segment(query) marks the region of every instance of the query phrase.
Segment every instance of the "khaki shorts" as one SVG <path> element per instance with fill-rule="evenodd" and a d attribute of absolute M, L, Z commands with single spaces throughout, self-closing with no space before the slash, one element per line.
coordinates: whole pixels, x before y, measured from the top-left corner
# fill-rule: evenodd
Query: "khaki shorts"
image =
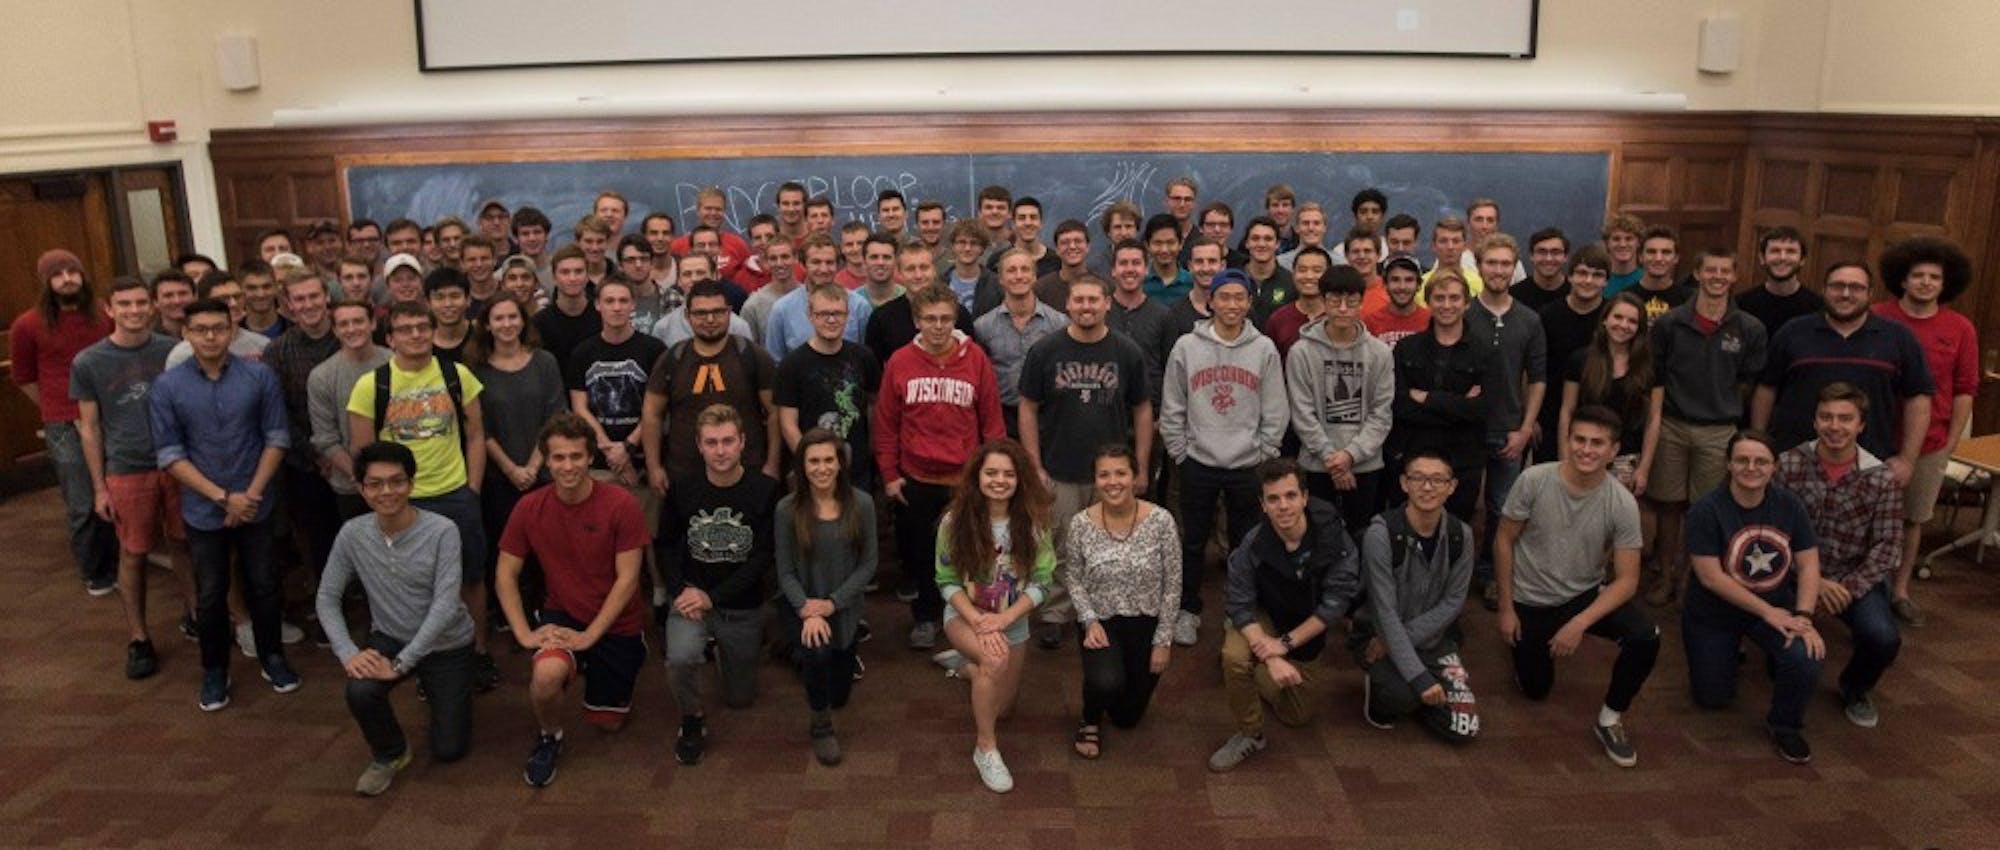
<path fill-rule="evenodd" d="M 1909 484 L 1905 491 L 1905 522 L 1922 525 L 1932 519 L 1949 459 L 1948 452 L 1941 448 L 1934 452 L 1920 456 L 1915 463 Z"/>
<path fill-rule="evenodd" d="M 1737 429 L 1731 424 L 1700 425 L 1669 417 L 1662 417 L 1656 454 L 1649 478 L 1647 496 L 1661 503 L 1684 503 L 1707 494 L 1726 479 L 1727 443 Z"/>

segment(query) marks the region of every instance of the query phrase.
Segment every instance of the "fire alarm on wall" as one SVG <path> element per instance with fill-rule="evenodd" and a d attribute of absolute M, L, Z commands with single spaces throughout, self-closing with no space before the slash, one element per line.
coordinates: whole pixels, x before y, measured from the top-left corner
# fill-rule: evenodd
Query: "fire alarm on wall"
<path fill-rule="evenodd" d="M 177 126 L 175 120 L 162 120 L 160 121 L 149 121 L 147 125 L 148 133 L 151 140 L 156 143 L 165 143 L 177 141 Z"/>

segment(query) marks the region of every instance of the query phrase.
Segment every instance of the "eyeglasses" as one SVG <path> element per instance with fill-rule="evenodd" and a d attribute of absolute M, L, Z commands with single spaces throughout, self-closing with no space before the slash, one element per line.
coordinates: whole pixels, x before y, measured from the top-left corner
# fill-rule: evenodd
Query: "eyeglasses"
<path fill-rule="evenodd" d="M 1404 475 L 1404 481 L 1413 487 L 1424 489 L 1433 489 L 1446 487 L 1454 483 L 1455 478 L 1451 476 L 1421 475 Z"/>
<path fill-rule="evenodd" d="M 688 315 L 693 318 L 699 318 L 703 319 L 720 317 L 729 313 L 728 308 L 709 308 L 711 309 L 692 310 L 688 310 Z"/>
<path fill-rule="evenodd" d="M 821 321 L 836 320 L 844 320 L 850 315 L 848 310 L 843 310 L 831 311 L 823 310 L 821 311 L 813 311 L 811 315 L 813 319 Z"/>
<path fill-rule="evenodd" d="M 212 324 L 196 325 L 185 325 L 186 332 L 192 335 L 205 336 L 216 336 L 226 334 L 232 330 L 233 326 L 228 324 L 210 325 Z"/>
<path fill-rule="evenodd" d="M 621 263 L 632 263 L 649 262 L 650 256 L 635 254 L 627 254 L 619 258 Z"/>
<path fill-rule="evenodd" d="M 368 492 L 377 493 L 392 490 L 401 490 L 411 485 L 411 479 L 406 476 L 396 476 L 388 478 L 368 478 L 359 483 L 361 488 Z"/>
<path fill-rule="evenodd" d="M 432 327 L 428 323 L 424 324 L 411 324 L 393 325 L 390 333 L 400 335 L 413 335 L 429 333 L 432 331 Z"/>

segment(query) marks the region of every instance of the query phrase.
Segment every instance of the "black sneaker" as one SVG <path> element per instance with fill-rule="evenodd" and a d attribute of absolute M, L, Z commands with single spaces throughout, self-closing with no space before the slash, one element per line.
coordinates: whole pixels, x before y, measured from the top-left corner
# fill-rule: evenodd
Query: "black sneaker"
<path fill-rule="evenodd" d="M 474 662 L 473 683 L 475 691 L 479 693 L 489 692 L 497 688 L 502 680 L 496 664 L 490 653 L 476 653 Z"/>
<path fill-rule="evenodd" d="M 1063 623 L 1046 622 L 1038 625 L 1035 630 L 1037 643 L 1040 648 L 1050 651 L 1054 651 L 1062 648 L 1064 631 Z"/>
<path fill-rule="evenodd" d="M 861 619 L 857 623 L 855 642 L 858 643 L 866 642 L 872 639 L 872 629 L 866 619 Z"/>
<path fill-rule="evenodd" d="M 134 640 L 129 643 L 124 676 L 131 680 L 142 680 L 155 674 L 158 669 L 158 657 L 150 640 Z"/>
<path fill-rule="evenodd" d="M 1637 754 L 1621 721 L 1608 726 L 1601 724 L 1593 724 L 1596 737 L 1610 760 L 1618 766 L 1628 768 L 1637 766 Z"/>
<path fill-rule="evenodd" d="M 695 715 L 684 715 L 674 748 L 675 758 L 679 764 L 690 766 L 699 764 L 704 752 L 705 730 L 704 717 Z"/>
<path fill-rule="evenodd" d="M 533 787 L 544 787 L 551 783 L 556 774 L 557 762 L 563 747 L 563 741 L 560 736 L 543 734 L 538 736 L 537 742 L 526 763 L 523 774 L 525 783 Z"/>
<path fill-rule="evenodd" d="M 1812 756 L 1810 747 L 1801 733 L 1793 731 L 1773 731 L 1772 736 L 1773 742 L 1780 756 L 1790 763 L 1802 765 L 1810 763 Z"/>
<path fill-rule="evenodd" d="M 108 579 L 97 578 L 84 580 L 84 586 L 88 594 L 93 597 L 104 597 L 117 591 L 117 585 L 115 579 Z"/>
<path fill-rule="evenodd" d="M 192 614 L 185 614 L 179 624 L 179 630 L 185 639 L 192 641 L 198 641 L 199 637 L 199 633 L 195 619 Z"/>

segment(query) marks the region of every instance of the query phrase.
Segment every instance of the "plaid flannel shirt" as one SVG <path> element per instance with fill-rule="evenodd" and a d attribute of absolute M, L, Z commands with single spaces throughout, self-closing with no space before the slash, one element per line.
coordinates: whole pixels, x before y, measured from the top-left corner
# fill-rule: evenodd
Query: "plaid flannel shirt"
<path fill-rule="evenodd" d="M 1854 468 L 1837 483 L 1829 482 L 1816 455 L 1816 441 L 1809 441 L 1780 454 L 1777 483 L 1798 496 L 1807 508 L 1819 540 L 1819 557 L 1822 579 L 1837 581 L 1857 598 L 1894 573 L 1901 560 L 1904 537 L 1903 522 L 1903 496 L 1887 466 L 1865 450 L 1859 450 Z"/>

